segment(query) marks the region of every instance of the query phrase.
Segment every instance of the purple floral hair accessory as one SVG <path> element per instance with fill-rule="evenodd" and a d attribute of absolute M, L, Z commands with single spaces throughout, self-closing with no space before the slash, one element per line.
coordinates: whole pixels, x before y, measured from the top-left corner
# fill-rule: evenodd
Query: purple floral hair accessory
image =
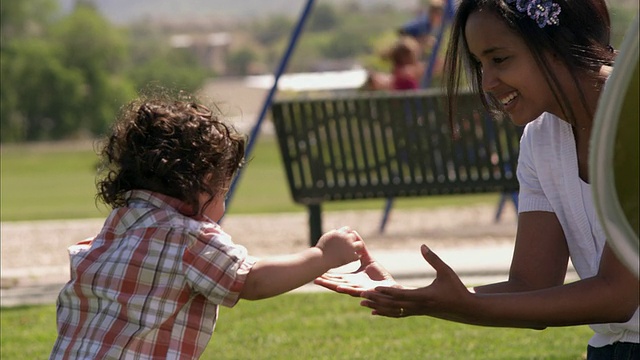
<path fill-rule="evenodd" d="M 506 3 L 511 4 L 515 3 L 516 10 L 522 13 L 526 13 L 529 17 L 535 21 L 540 28 L 543 28 L 547 25 L 559 25 L 559 15 L 561 11 L 561 7 L 556 3 L 550 0 L 506 0 Z"/>

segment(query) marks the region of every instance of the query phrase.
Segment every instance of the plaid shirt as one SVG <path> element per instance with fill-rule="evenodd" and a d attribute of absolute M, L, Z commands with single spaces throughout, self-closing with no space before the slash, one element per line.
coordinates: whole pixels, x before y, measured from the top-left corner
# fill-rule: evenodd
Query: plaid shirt
<path fill-rule="evenodd" d="M 255 262 L 254 258 L 248 256 L 246 249 L 233 243 L 230 237 L 214 222 L 205 218 L 193 218 L 184 215 L 185 204 L 176 199 L 148 191 L 132 191 L 129 206 L 113 210 L 99 235 L 92 239 L 70 247 L 71 279 L 62 289 L 57 300 L 57 315 L 58 337 L 51 354 L 51 359 L 198 359 L 212 336 L 218 313 L 218 305 L 232 307 L 237 303 L 247 275 Z"/>

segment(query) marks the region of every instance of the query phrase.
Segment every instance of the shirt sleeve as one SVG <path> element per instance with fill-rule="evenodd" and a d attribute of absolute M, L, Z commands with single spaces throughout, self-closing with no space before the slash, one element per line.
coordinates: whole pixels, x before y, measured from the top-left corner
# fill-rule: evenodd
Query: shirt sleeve
<path fill-rule="evenodd" d="M 517 170 L 517 176 L 519 184 L 518 213 L 537 211 L 553 212 L 553 208 L 544 192 L 540 182 L 535 164 L 533 138 L 535 134 L 537 124 L 533 122 L 526 126 L 520 142 L 520 149 Z"/>
<path fill-rule="evenodd" d="M 204 228 L 190 240 L 183 255 L 183 269 L 186 279 L 196 291 L 202 294 L 211 302 L 232 308 L 238 301 L 240 293 L 244 285 L 247 276 L 257 259 L 248 255 L 245 247 L 233 243 L 230 236 L 221 230 L 219 226 L 204 227 Z"/>

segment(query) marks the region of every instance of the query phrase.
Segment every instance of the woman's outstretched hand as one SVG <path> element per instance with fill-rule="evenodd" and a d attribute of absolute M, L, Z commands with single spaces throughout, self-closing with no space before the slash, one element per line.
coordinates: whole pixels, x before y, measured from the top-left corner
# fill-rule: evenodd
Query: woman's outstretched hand
<path fill-rule="evenodd" d="M 374 289 L 361 292 L 360 296 L 364 298 L 360 305 L 373 309 L 371 314 L 390 317 L 404 317 L 414 315 L 427 315 L 445 319 L 454 320 L 459 318 L 465 310 L 466 305 L 472 296 L 454 271 L 426 246 L 422 244 L 421 251 L 424 258 L 436 271 L 436 277 L 432 284 L 422 288 L 410 289 L 385 286 L 379 286 Z"/>
<path fill-rule="evenodd" d="M 317 278 L 314 283 L 334 291 L 350 295 L 355 297 L 359 297 L 363 291 L 372 290 L 378 286 L 400 287 L 386 269 L 379 264 L 369 253 L 365 246 L 360 255 L 360 260 L 361 266 L 356 271 L 349 273 L 333 273 L 329 272 Z"/>

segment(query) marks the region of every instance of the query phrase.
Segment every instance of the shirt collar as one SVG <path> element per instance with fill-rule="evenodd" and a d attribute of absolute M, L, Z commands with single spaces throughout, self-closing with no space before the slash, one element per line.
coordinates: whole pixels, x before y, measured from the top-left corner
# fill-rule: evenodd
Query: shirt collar
<path fill-rule="evenodd" d="M 161 209 L 177 211 L 183 215 L 194 218 L 202 218 L 202 216 L 194 216 L 192 207 L 181 200 L 161 193 L 144 190 L 131 190 L 126 193 L 125 196 L 128 206 L 133 208 L 137 207 L 150 205 Z"/>

